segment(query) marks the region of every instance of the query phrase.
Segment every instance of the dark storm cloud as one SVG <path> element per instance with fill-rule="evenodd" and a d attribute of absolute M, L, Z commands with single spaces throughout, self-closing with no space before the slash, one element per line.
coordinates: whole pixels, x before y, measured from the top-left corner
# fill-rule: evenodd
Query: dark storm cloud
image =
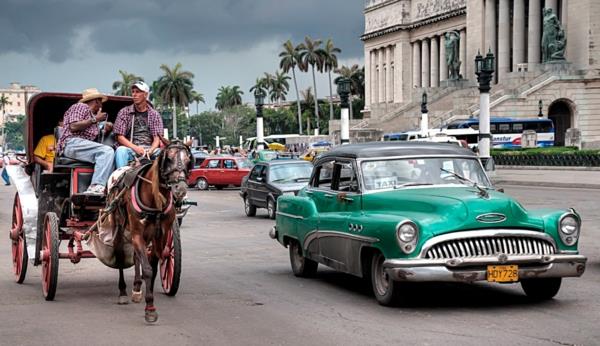
<path fill-rule="evenodd" d="M 234 52 L 246 49 L 264 41 L 275 38 L 284 39 L 291 38 L 296 44 L 307 35 L 324 40 L 331 37 L 342 52 L 344 58 L 361 57 L 362 45 L 359 38 L 364 27 L 363 0 L 247 0 L 177 1 L 57 0 L 40 1 L 26 0 L 9 0 L 2 5 L 0 13 L 0 54 L 8 52 L 25 53 L 42 56 L 58 63 L 74 56 L 74 43 L 84 33 L 89 33 L 89 40 L 94 49 L 102 53 L 144 53 L 150 51 L 160 51 L 194 53 L 208 53 L 218 51 Z"/>

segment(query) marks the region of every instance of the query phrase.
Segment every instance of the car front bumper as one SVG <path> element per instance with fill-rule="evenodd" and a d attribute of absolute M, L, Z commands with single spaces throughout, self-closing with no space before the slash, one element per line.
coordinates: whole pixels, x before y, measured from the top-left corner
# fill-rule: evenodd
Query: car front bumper
<path fill-rule="evenodd" d="M 470 258 L 436 259 L 390 259 L 385 261 L 383 265 L 387 272 L 393 280 L 420 282 L 428 281 L 463 282 L 487 281 L 487 265 L 518 265 L 519 279 L 570 277 L 580 277 L 584 272 L 587 258 L 581 255 L 571 254 L 536 255 L 506 255 L 502 254 L 497 256 L 474 257 Z"/>

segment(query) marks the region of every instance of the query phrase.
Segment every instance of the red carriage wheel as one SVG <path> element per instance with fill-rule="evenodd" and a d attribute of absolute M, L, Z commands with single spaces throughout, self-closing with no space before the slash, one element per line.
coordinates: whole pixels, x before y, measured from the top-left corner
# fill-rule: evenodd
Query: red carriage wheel
<path fill-rule="evenodd" d="M 179 229 L 177 221 L 175 221 L 170 232 L 168 234 L 167 240 L 160 263 L 160 271 L 162 286 L 165 293 L 169 296 L 175 296 L 179 287 L 181 271 L 181 246 Z"/>
<path fill-rule="evenodd" d="M 57 284 L 59 257 L 59 221 L 57 215 L 52 212 L 47 212 L 44 222 L 44 230 L 43 234 L 41 259 L 42 263 L 42 288 L 45 299 L 49 301 L 53 300 L 56 292 Z"/>
<path fill-rule="evenodd" d="M 15 277 L 15 281 L 18 283 L 22 283 L 25 278 L 27 269 L 28 259 L 25 236 L 23 232 L 23 215 L 19 196 L 17 192 L 15 195 L 13 206 L 12 225 L 10 235 L 12 248 L 13 270 Z"/>

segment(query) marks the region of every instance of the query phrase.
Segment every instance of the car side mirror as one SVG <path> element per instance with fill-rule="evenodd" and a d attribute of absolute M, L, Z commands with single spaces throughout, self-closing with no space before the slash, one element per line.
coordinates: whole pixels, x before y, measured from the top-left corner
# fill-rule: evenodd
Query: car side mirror
<path fill-rule="evenodd" d="M 504 188 L 500 188 L 496 189 L 498 192 L 504 193 L 505 192 Z"/>

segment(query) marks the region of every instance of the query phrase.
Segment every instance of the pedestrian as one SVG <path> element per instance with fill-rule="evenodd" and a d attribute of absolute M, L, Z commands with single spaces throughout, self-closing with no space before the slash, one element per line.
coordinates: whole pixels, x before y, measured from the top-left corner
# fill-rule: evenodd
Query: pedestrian
<path fill-rule="evenodd" d="M 105 95 L 101 93 L 95 88 L 91 88 L 83 91 L 81 99 L 67 110 L 64 116 L 63 132 L 58 143 L 58 152 L 66 157 L 86 162 L 94 163 L 94 171 L 90 185 L 84 193 L 105 195 L 105 187 L 109 176 L 114 169 L 114 150 L 110 147 L 94 141 L 99 133 L 98 122 L 106 120 L 107 114 L 102 111 L 102 104 L 108 99 Z"/>
<path fill-rule="evenodd" d="M 160 151 L 161 136 L 163 135 L 163 125 L 161 116 L 147 101 L 150 89 L 148 85 L 142 81 L 138 81 L 131 86 L 133 100 L 133 104 L 120 110 L 116 119 L 113 130 L 115 134 L 117 142 L 117 147 L 115 155 L 115 159 L 116 169 L 125 166 L 137 155 L 140 157 L 144 156 L 148 158 L 156 158 Z"/>
<path fill-rule="evenodd" d="M 5 154 L 1 162 L 3 166 L 2 177 L 5 183 L 5 186 L 7 186 L 11 185 L 7 169 L 7 167 L 10 163 L 10 160 L 7 154 Z"/>

